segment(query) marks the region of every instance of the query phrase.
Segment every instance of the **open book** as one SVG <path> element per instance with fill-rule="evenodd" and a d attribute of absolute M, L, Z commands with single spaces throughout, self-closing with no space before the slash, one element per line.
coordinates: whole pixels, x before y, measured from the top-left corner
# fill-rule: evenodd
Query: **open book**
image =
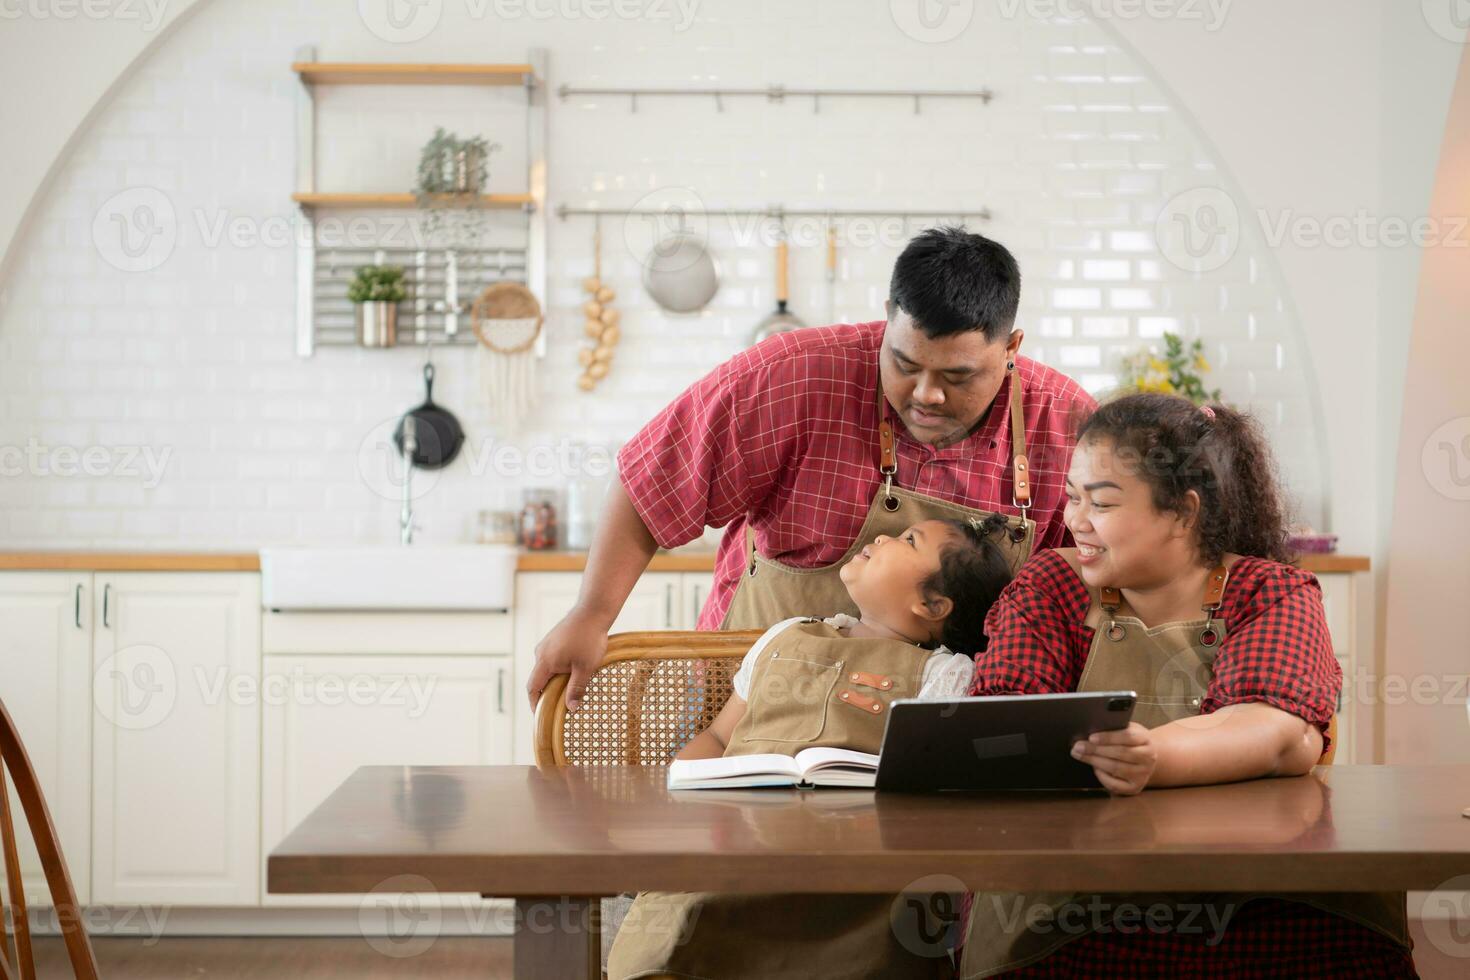
<path fill-rule="evenodd" d="M 814 747 L 800 751 L 794 756 L 775 754 L 754 754 L 695 760 L 674 760 L 668 768 L 667 785 L 670 790 L 789 786 L 874 787 L 879 759 L 877 755 L 839 748 Z"/>

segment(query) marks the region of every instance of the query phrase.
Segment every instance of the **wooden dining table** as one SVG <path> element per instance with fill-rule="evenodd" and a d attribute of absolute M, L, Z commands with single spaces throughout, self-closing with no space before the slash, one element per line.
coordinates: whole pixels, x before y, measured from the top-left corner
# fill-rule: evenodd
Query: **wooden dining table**
<path fill-rule="evenodd" d="M 470 893 L 514 899 L 516 977 L 598 977 L 599 897 L 643 890 L 755 893 L 902 893 L 934 890 L 935 881 L 974 891 L 1401 891 L 1470 886 L 1453 880 L 1470 872 L 1470 766 L 1321 766 L 1307 776 L 1147 792 L 1134 797 L 1063 793 L 902 795 L 852 789 L 668 791 L 662 767 L 544 768 L 513 766 L 359 768 L 292 831 L 268 858 L 267 887 L 270 894 L 371 893 L 384 887 L 443 894 Z"/>

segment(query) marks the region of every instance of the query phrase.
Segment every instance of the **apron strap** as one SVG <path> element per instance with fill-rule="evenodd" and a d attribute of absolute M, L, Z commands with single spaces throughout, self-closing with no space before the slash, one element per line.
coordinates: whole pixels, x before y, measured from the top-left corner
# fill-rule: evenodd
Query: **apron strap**
<path fill-rule="evenodd" d="M 1022 510 L 1023 519 L 1031 504 L 1031 490 L 1021 387 L 1020 382 L 1014 371 L 1014 362 L 1010 362 L 1008 373 L 1011 386 L 1010 397 L 1010 406 L 1012 445 L 1013 504 Z"/>
<path fill-rule="evenodd" d="M 1009 402 L 1012 454 L 1013 505 L 1021 511 L 1023 537 L 1028 520 L 1027 514 L 1031 505 L 1031 486 L 1024 417 L 1022 386 L 1015 372 L 1015 365 L 1013 361 L 1007 365 L 1007 379 L 1010 385 Z M 891 493 L 897 468 L 895 432 L 886 412 L 887 401 L 880 384 L 878 403 L 879 437 L 879 470 L 883 477 L 884 505 L 890 511 L 898 510 L 899 502 Z"/>
<path fill-rule="evenodd" d="M 1206 622 L 1199 635 L 1201 644 L 1211 648 L 1220 642 L 1221 634 L 1214 624 L 1215 617 L 1223 603 L 1223 596 L 1228 580 L 1228 568 L 1221 562 L 1209 574 L 1201 607 L 1206 616 Z M 1107 638 L 1116 641 L 1121 640 L 1126 632 L 1116 622 L 1116 614 L 1122 603 L 1121 591 L 1113 587 L 1100 587 L 1098 604 L 1108 617 Z"/>

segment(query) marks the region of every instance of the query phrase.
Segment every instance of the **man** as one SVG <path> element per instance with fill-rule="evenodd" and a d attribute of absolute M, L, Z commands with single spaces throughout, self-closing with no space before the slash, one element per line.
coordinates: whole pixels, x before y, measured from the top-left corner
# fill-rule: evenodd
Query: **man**
<path fill-rule="evenodd" d="M 1013 567 L 1035 550 L 1072 544 L 1061 518 L 1075 422 L 1096 404 L 1072 379 L 1018 355 L 1024 332 L 1014 327 L 1022 281 L 1016 260 L 1001 244 L 958 228 L 930 229 L 911 241 L 893 267 L 886 321 L 803 329 L 771 338 L 731 358 L 678 397 L 621 449 L 618 471 L 596 533 L 576 607 L 540 642 L 527 690 L 533 705 L 552 675 L 570 672 L 566 705 L 574 710 L 606 648 L 607 632 L 655 551 L 693 541 L 708 526 L 727 527 L 716 560 L 713 586 L 697 623 L 700 629 L 764 628 L 790 616 L 826 616 L 850 609 L 836 571 L 875 537 L 935 517 L 979 517 L 1000 512 L 1009 516 Z"/>

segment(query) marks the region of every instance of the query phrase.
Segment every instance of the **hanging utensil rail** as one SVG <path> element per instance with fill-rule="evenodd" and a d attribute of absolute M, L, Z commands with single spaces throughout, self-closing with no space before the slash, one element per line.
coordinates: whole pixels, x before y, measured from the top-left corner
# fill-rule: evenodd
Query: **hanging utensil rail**
<path fill-rule="evenodd" d="M 912 100 L 915 115 L 920 113 L 923 99 L 975 99 L 988 106 L 996 94 L 988 88 L 976 90 L 897 90 L 790 88 L 779 84 L 760 87 L 647 88 L 560 86 L 557 93 L 562 100 L 579 96 L 610 96 L 627 97 L 630 101 L 630 111 L 637 112 L 639 97 L 691 97 L 712 99 L 718 111 L 724 112 L 724 98 L 764 98 L 767 102 L 780 103 L 789 98 L 812 98 L 814 113 L 820 113 L 823 98 L 896 98 Z"/>
<path fill-rule="evenodd" d="M 689 214 L 694 217 L 739 217 L 760 216 L 781 220 L 792 218 L 892 218 L 910 219 L 975 217 L 987 221 L 992 219 L 990 208 L 933 210 L 926 209 L 834 209 L 830 208 L 788 209 L 777 206 L 764 208 L 720 208 L 700 209 Z M 672 213 L 669 209 L 580 207 L 561 205 L 554 209 L 559 219 L 578 216 L 646 216 L 667 217 Z"/>

